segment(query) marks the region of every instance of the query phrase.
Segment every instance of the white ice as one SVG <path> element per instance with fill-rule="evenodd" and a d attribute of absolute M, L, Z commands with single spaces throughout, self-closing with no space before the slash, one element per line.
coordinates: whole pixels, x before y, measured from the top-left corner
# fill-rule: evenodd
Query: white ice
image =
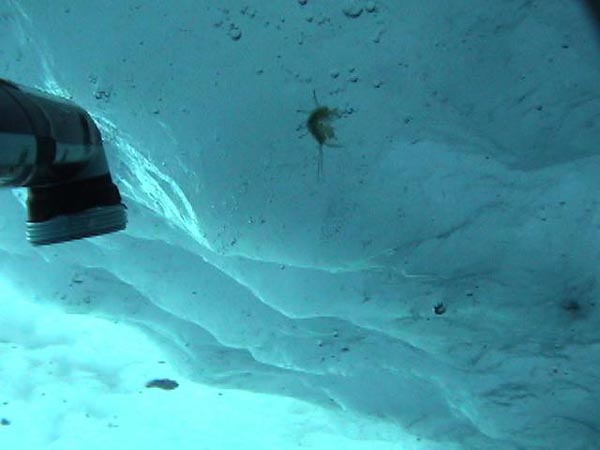
<path fill-rule="evenodd" d="M 72 99 L 92 114 L 102 131 L 113 177 L 123 193 L 130 221 L 125 232 L 44 248 L 32 248 L 24 239 L 24 191 L 1 190 L 0 245 L 0 420 L 0 449 L 182 448 L 313 449 L 599 450 L 600 446 L 600 280 L 600 176 L 600 36 L 585 1 L 479 0 L 276 1 L 137 1 L 5 0 L 0 3 L 0 77 Z M 337 147 L 324 147 L 324 174 L 316 179 L 318 145 L 305 127 L 315 91 L 319 104 L 341 111 L 334 123 Z M 144 387 L 151 378 L 175 378 L 180 387 L 169 391 Z"/>

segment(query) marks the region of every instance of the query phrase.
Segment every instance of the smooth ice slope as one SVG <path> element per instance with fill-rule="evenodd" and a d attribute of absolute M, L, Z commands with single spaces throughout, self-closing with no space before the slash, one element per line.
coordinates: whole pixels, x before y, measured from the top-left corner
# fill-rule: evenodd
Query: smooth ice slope
<path fill-rule="evenodd" d="M 299 402 L 313 405 L 321 423 L 339 420 L 337 439 L 377 440 L 397 449 L 600 449 L 599 241 L 600 41 L 584 2 L 567 0 L 317 2 L 275 1 L 259 3 L 188 1 L 6 1 L 0 9 L 0 76 L 69 97 L 89 110 L 101 125 L 115 178 L 125 194 L 131 223 L 124 233 L 40 249 L 29 248 L 24 239 L 20 193 L 2 192 L 2 275 L 23 297 L 67 311 L 135 325 L 148 334 L 180 377 L 214 387 L 250 391 L 257 402 Z M 324 178 L 316 180 L 317 144 L 303 126 L 314 104 L 313 90 L 322 105 L 339 108 L 342 117 L 334 122 L 338 147 L 325 147 Z M 246 448 L 282 448 L 272 425 L 267 428 L 276 444 L 258 441 Z M 145 433 L 146 423 L 131 423 L 131 437 Z M 323 448 L 352 448 L 322 437 Z M 1 338 L 21 346 L 18 330 Z M 0 427 L 0 440 L 19 431 Z M 114 351 L 135 354 L 125 343 Z M 292 448 L 301 444 L 297 436 L 287 443 Z"/>

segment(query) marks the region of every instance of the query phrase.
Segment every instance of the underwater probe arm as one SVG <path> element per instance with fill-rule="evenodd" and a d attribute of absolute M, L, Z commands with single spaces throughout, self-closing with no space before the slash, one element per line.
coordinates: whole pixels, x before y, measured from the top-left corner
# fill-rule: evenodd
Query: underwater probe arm
<path fill-rule="evenodd" d="M 100 132 L 89 114 L 78 106 L 61 98 L 29 89 L 0 78 L 0 187 L 28 187 L 26 237 L 34 245 L 50 244 L 104 234 L 124 229 L 126 225 L 126 212 L 118 189 L 111 179 Z"/>

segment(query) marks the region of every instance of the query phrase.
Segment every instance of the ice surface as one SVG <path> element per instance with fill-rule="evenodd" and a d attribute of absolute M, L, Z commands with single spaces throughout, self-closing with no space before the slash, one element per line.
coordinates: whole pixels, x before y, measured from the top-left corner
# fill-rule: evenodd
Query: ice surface
<path fill-rule="evenodd" d="M 527 449 L 600 449 L 600 325 L 598 276 L 600 231 L 600 66 L 598 33 L 584 1 L 376 1 L 164 2 L 7 0 L 0 7 L 0 77 L 69 97 L 92 113 L 102 129 L 114 177 L 125 195 L 131 221 L 126 232 L 47 248 L 30 248 L 24 238 L 22 193 L 2 191 L 1 277 L 11 286 L 2 300 L 2 373 L 12 381 L 0 393 L 0 417 L 13 416 L 11 424 L 0 428 L 0 447 L 16 448 L 27 427 L 42 419 L 29 411 L 47 406 L 63 425 L 43 421 L 47 434 L 21 448 L 136 448 L 181 438 L 180 448 L 194 448 L 209 415 L 214 433 L 204 448 Z M 336 146 L 325 146 L 324 179 L 316 179 L 318 145 L 304 125 L 313 107 L 313 89 L 321 105 L 341 110 L 335 122 Z M 79 411 L 40 399 L 39 383 L 63 398 L 103 396 L 86 405 L 109 418 L 87 423 Z M 157 359 L 167 360 L 170 375 L 188 381 L 172 392 L 147 393 L 142 383 L 155 377 Z M 31 367 L 53 363 L 64 368 L 46 376 Z M 136 412 L 164 407 L 164 416 L 136 416 Z M 215 393 L 227 389 L 227 406 L 214 402 Z M 113 421 L 110 408 L 121 411 Z"/>

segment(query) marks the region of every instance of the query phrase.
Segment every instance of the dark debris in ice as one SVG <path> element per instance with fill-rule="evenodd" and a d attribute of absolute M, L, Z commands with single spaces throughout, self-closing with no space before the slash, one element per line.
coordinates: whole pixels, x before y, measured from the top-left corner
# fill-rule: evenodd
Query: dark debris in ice
<path fill-rule="evenodd" d="M 149 388 L 159 388 L 165 390 L 172 390 L 176 389 L 179 385 L 176 381 L 169 379 L 154 379 L 146 383 L 146 387 Z"/>

